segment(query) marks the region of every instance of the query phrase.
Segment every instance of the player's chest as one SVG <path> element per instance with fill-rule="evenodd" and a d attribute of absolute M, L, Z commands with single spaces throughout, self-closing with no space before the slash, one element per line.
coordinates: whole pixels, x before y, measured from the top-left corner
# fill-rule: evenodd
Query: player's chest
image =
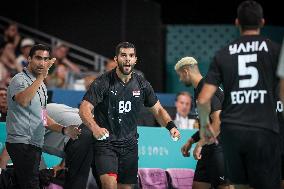
<path fill-rule="evenodd" d="M 130 102 L 133 104 L 138 104 L 142 102 L 144 97 L 143 89 L 140 88 L 139 85 L 133 84 L 124 85 L 120 83 L 116 83 L 116 84 L 110 87 L 108 91 L 108 101 L 112 104 L 116 104 L 119 102 L 123 103 L 121 102 L 127 103 L 125 102 Z"/>

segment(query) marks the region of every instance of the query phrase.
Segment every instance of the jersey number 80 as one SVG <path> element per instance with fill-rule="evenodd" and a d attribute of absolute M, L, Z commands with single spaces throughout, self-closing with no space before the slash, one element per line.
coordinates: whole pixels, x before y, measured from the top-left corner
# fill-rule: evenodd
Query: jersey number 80
<path fill-rule="evenodd" d="M 124 102 L 126 101 L 119 101 L 119 113 L 130 112 L 131 110 L 131 102 L 129 101 Z"/>

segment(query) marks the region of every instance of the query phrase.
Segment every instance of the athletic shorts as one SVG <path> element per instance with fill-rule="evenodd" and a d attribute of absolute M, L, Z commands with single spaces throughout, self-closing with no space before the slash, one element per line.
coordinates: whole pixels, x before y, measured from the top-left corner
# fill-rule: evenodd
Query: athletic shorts
<path fill-rule="evenodd" d="M 202 157 L 199 161 L 198 159 L 197 165 L 195 170 L 194 181 L 210 183 L 214 188 L 216 188 L 220 185 L 228 185 L 229 183 L 227 178 L 225 175 L 225 167 L 224 162 L 223 151 L 221 146 L 216 144 L 212 144 L 210 145 L 205 145 L 202 150 L 201 153 Z"/>
<path fill-rule="evenodd" d="M 123 184 L 137 184 L 138 162 L 138 146 L 137 142 L 129 146 L 125 147 L 121 147 L 113 145 L 107 141 L 96 141 L 94 145 L 94 158 L 95 170 L 98 175 L 109 174 L 117 174 L 117 182 Z"/>
<path fill-rule="evenodd" d="M 226 161 L 226 170 L 228 177 L 233 184 L 247 184 L 254 188 L 259 189 L 265 189 L 280 188 L 280 174 L 281 176 L 280 159 L 281 154 L 280 145 L 280 135 L 269 130 L 258 128 L 250 128 L 243 126 L 223 124 L 221 126 L 221 144 L 223 148 L 224 153 L 224 157 Z"/>

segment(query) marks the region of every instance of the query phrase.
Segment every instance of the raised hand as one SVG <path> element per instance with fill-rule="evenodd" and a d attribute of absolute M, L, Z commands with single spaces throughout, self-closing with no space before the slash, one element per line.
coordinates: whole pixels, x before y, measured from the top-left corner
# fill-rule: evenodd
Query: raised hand
<path fill-rule="evenodd" d="M 56 60 L 56 58 L 53 58 L 44 62 L 46 63 L 44 64 L 42 72 L 36 77 L 38 78 L 45 79 L 47 77 L 49 69 L 54 63 Z"/>

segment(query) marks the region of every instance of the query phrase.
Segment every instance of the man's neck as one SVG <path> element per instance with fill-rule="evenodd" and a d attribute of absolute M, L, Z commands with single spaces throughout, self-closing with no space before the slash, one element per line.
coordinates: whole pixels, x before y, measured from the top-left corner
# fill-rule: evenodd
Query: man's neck
<path fill-rule="evenodd" d="M 199 74 L 197 74 L 193 76 L 192 79 L 192 86 L 196 89 L 199 83 L 203 77 Z"/>
<path fill-rule="evenodd" d="M 128 83 L 132 76 L 132 73 L 131 73 L 128 75 L 124 75 L 124 74 L 120 72 L 119 68 L 117 66 L 116 70 L 116 73 L 119 78 L 120 78 L 123 83 Z"/>
<path fill-rule="evenodd" d="M 35 75 L 29 66 L 28 66 L 26 70 L 28 71 L 28 75 L 29 74 L 36 78 L 38 76 L 36 75 Z"/>
<path fill-rule="evenodd" d="M 254 30 L 256 29 L 252 30 L 247 30 L 241 31 L 241 35 L 259 35 L 260 33 L 260 29 Z"/>

